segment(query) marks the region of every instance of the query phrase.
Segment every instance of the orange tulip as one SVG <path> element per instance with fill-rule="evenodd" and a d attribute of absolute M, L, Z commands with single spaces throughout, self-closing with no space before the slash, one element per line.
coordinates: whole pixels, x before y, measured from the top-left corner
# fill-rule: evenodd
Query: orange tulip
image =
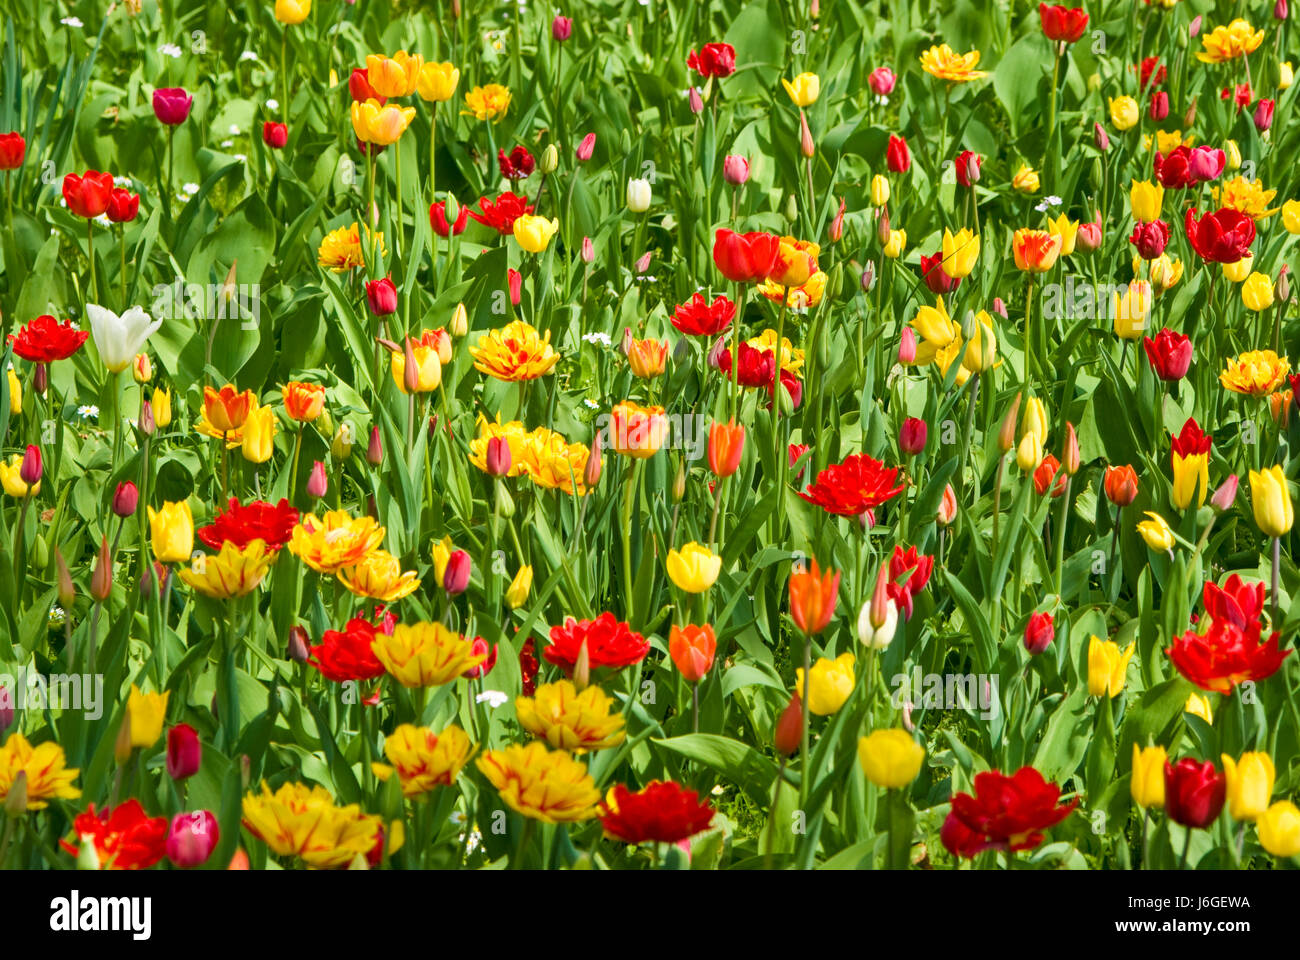
<path fill-rule="evenodd" d="M 1013 241 L 1013 252 L 1016 265 L 1020 270 L 1037 273 L 1046 272 L 1055 264 L 1061 251 L 1062 239 L 1059 234 L 1054 236 L 1046 231 L 1025 229 L 1016 230 Z"/>
<path fill-rule="evenodd" d="M 668 349 L 668 342 L 652 339 L 634 340 L 629 343 L 627 354 L 629 365 L 634 375 L 643 379 L 653 379 L 664 373 Z"/>
<path fill-rule="evenodd" d="M 233 385 L 227 384 L 218 391 L 210 387 L 204 387 L 203 417 L 217 433 L 228 434 L 242 427 L 249 414 L 257 405 L 256 395 L 250 389 L 239 393 Z"/>
<path fill-rule="evenodd" d="M 1117 467 L 1107 467 L 1104 478 L 1104 490 L 1109 500 L 1120 507 L 1125 507 L 1132 503 L 1138 493 L 1138 478 L 1132 466 L 1125 465 Z"/>
<path fill-rule="evenodd" d="M 745 426 L 736 424 L 733 420 L 725 424 L 716 421 L 710 428 L 707 455 L 710 470 L 719 478 L 728 477 L 735 473 L 740 464 L 743 452 L 745 439 Z"/>
<path fill-rule="evenodd" d="M 811 571 L 801 570 L 792 573 L 789 584 L 789 594 L 791 614 L 797 626 L 807 635 L 819 633 L 829 622 L 835 610 L 840 573 L 829 569 L 823 574 L 814 558 L 811 562 Z"/>
<path fill-rule="evenodd" d="M 711 625 L 706 624 L 702 626 L 690 625 L 683 628 L 672 626 L 669 641 L 669 654 L 674 664 L 685 680 L 690 683 L 698 683 L 705 677 L 712 667 L 716 650 L 716 637 Z"/>
<path fill-rule="evenodd" d="M 282 394 L 285 409 L 289 417 L 295 421 L 308 422 L 314 421 L 322 412 L 325 398 L 325 387 L 318 385 L 292 381 L 286 385 Z"/>

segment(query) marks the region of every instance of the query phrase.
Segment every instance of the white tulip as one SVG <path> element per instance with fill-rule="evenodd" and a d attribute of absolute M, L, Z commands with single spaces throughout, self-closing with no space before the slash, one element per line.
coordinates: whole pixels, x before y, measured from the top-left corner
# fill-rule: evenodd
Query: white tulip
<path fill-rule="evenodd" d="M 650 183 L 647 179 L 629 179 L 627 187 L 627 208 L 634 213 L 640 213 L 646 211 L 651 204 L 652 194 Z"/>
<path fill-rule="evenodd" d="M 137 354 L 141 352 L 148 337 L 160 328 L 162 320 L 153 320 L 150 314 L 138 306 L 131 307 L 120 316 L 110 310 L 96 304 L 87 304 L 86 310 L 95 344 L 101 359 L 109 371 L 116 373 L 127 368 Z"/>
<path fill-rule="evenodd" d="M 886 649 L 892 641 L 897 627 L 898 617 L 898 607 L 895 600 L 889 599 L 886 606 L 887 611 L 884 624 L 878 628 L 874 627 L 871 620 L 871 601 L 869 600 L 863 605 L 858 619 L 857 628 L 859 640 L 864 646 L 877 651 Z"/>

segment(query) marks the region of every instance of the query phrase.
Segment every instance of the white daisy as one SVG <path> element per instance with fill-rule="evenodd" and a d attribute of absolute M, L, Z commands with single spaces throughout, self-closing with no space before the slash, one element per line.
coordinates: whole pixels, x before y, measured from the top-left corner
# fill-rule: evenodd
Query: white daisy
<path fill-rule="evenodd" d="M 82 21 L 76 16 L 70 16 L 61 19 L 61 24 L 74 28 L 82 28 L 84 25 Z"/>
<path fill-rule="evenodd" d="M 77 414 L 84 419 L 97 419 L 99 415 L 99 408 L 94 405 L 83 405 L 78 407 Z"/>
<path fill-rule="evenodd" d="M 258 56 L 256 52 L 250 50 L 246 50 L 241 53 L 239 60 L 240 62 L 253 61 L 258 61 Z"/>
<path fill-rule="evenodd" d="M 169 43 L 165 43 L 159 47 L 159 52 L 165 56 L 177 59 L 181 57 L 183 52 L 179 46 Z"/>
<path fill-rule="evenodd" d="M 266 102 L 266 106 L 268 110 L 274 111 L 279 108 L 279 104 L 277 100 L 273 99 L 268 99 Z"/>
<path fill-rule="evenodd" d="M 476 696 L 476 703 L 488 703 L 491 708 L 496 709 L 506 703 L 509 698 L 505 692 L 497 690 L 484 690 Z"/>

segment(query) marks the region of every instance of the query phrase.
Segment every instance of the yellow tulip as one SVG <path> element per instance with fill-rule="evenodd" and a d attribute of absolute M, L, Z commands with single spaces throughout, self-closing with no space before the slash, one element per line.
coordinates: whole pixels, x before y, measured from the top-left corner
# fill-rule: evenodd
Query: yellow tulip
<path fill-rule="evenodd" d="M 527 600 L 533 581 L 533 569 L 531 565 L 523 565 L 517 572 L 505 594 L 506 601 L 512 609 L 520 608 Z"/>
<path fill-rule="evenodd" d="M 1033 432 L 1026 432 L 1021 439 L 1017 448 L 1017 464 L 1021 471 L 1027 474 L 1033 472 L 1043 460 L 1043 446 L 1039 435 Z"/>
<path fill-rule="evenodd" d="M 499 84 L 489 84 L 481 87 L 476 86 L 465 95 L 467 110 L 461 113 L 473 116 L 480 121 L 489 120 L 496 120 L 504 116 L 511 102 L 511 93 L 508 88 Z"/>
<path fill-rule="evenodd" d="M 1295 235 L 1300 233 L 1300 201 L 1294 200 L 1288 200 L 1282 206 L 1281 210 L 1283 224 L 1288 233 Z"/>
<path fill-rule="evenodd" d="M 259 464 L 268 461 L 274 451 L 273 439 L 276 431 L 276 420 L 270 404 L 258 407 L 251 411 L 242 428 L 241 453 L 247 461 Z"/>
<path fill-rule="evenodd" d="M 1012 186 L 1016 191 L 1028 194 L 1036 193 L 1040 187 L 1040 179 L 1038 173 L 1023 162 L 1012 179 Z"/>
<path fill-rule="evenodd" d="M 795 77 L 793 81 L 782 78 L 782 83 L 788 95 L 795 105 L 801 108 L 805 108 L 815 103 L 819 96 L 820 90 L 820 79 L 817 74 L 806 72 Z"/>
<path fill-rule="evenodd" d="M 1267 811 L 1275 779 L 1275 768 L 1271 758 L 1266 752 L 1246 752 L 1236 761 L 1226 753 L 1221 755 L 1227 784 L 1226 789 L 1230 814 L 1237 822 L 1255 821 Z"/>
<path fill-rule="evenodd" d="M 1127 667 L 1135 649 L 1135 644 L 1131 643 L 1122 652 L 1115 642 L 1091 636 L 1088 653 L 1088 684 L 1089 694 L 1093 696 L 1109 695 L 1113 699 L 1124 689 Z"/>
<path fill-rule="evenodd" d="M 378 55 L 370 55 L 366 57 L 368 83 L 379 96 L 387 98 L 407 96 L 415 91 L 423 63 L 422 57 L 417 54 L 412 56 L 401 50 L 391 58 Z"/>
<path fill-rule="evenodd" d="M 1160 219 L 1164 193 L 1164 188 L 1149 181 L 1132 181 L 1130 192 L 1130 204 L 1133 217 L 1136 221 L 1149 223 Z"/>
<path fill-rule="evenodd" d="M 1148 281 L 1136 279 L 1130 282 L 1122 296 L 1117 293 L 1113 296 L 1112 308 L 1115 334 L 1122 339 L 1135 340 L 1141 338 L 1148 329 L 1153 296 L 1151 285 Z"/>
<path fill-rule="evenodd" d="M 1164 767 L 1167 760 L 1167 751 L 1161 746 L 1152 746 L 1141 750 L 1135 742 L 1133 746 L 1133 757 L 1130 790 L 1132 798 L 1140 808 L 1162 808 L 1164 804 Z"/>
<path fill-rule="evenodd" d="M 34 496 L 40 492 L 41 484 L 39 480 L 31 486 L 24 482 L 21 476 L 22 454 L 12 454 L 8 461 L 0 460 L 0 485 L 6 495 L 19 499 L 25 498 L 30 495 Z"/>
<path fill-rule="evenodd" d="M 1252 272 L 1242 284 L 1241 291 L 1242 299 L 1246 308 L 1254 312 L 1261 312 L 1270 308 L 1274 302 L 1274 283 L 1268 275 L 1258 272 Z"/>
<path fill-rule="evenodd" d="M 882 252 L 887 257 L 894 259 L 899 258 L 906 249 L 907 239 L 907 235 L 905 230 L 890 230 L 889 241 L 885 245 Z"/>
<path fill-rule="evenodd" d="M 1162 516 L 1152 511 L 1146 511 L 1145 515 L 1152 519 L 1138 523 L 1136 530 L 1150 549 L 1162 552 L 1170 551 L 1174 544 L 1174 536 L 1172 530 Z"/>
<path fill-rule="evenodd" d="M 421 67 L 417 83 L 417 92 L 422 99 L 433 102 L 445 102 L 450 100 L 454 95 L 460 74 L 458 68 L 449 62 L 437 63 L 429 62 Z"/>
<path fill-rule="evenodd" d="M 877 174 L 872 178 L 871 185 L 871 199 L 874 206 L 878 207 L 882 207 L 888 204 L 891 194 L 889 182 L 885 175 Z"/>
<path fill-rule="evenodd" d="M 1194 453 L 1184 455 L 1174 452 L 1171 456 L 1173 479 L 1172 499 L 1177 509 L 1186 510 L 1196 496 L 1198 506 L 1203 505 L 1206 499 L 1208 484 L 1208 454 Z"/>
<path fill-rule="evenodd" d="M 1267 852 L 1274 856 L 1286 858 L 1293 857 L 1300 853 L 1300 810 L 1290 801 L 1283 800 L 1273 804 L 1256 822 L 1256 826 L 1261 844 Z"/>
<path fill-rule="evenodd" d="M 1235 263 L 1223 264 L 1222 268 L 1225 278 L 1234 283 L 1242 283 L 1250 275 L 1253 264 L 1253 255 L 1248 255 Z"/>
<path fill-rule="evenodd" d="M 809 679 L 808 706 L 811 713 L 821 716 L 833 715 L 844 705 L 855 687 L 854 667 L 855 659 L 854 654 L 845 652 L 833 661 L 821 657 L 813 665 Z M 804 692 L 804 672 L 802 668 L 796 668 L 796 690 L 802 698 Z"/>
<path fill-rule="evenodd" d="M 161 735 L 170 692 L 144 694 L 136 685 L 132 684 L 127 705 L 127 715 L 130 725 L 130 742 L 132 747 L 148 748 L 154 745 Z"/>
<path fill-rule="evenodd" d="M 1081 222 L 1070 220 L 1067 214 L 1063 213 L 1054 220 L 1048 219 L 1048 235 L 1061 237 L 1061 243 L 1060 256 L 1069 256 L 1075 251 L 1077 233 Z"/>
<path fill-rule="evenodd" d="M 163 563 L 185 563 L 190 561 L 193 551 L 194 524 L 191 510 L 187 501 L 173 502 L 164 502 L 161 510 L 155 511 L 153 507 L 148 508 L 151 536 L 151 548 L 157 561 Z"/>
<path fill-rule="evenodd" d="M 972 373 L 981 373 L 995 366 L 997 351 L 997 340 L 990 315 L 982 310 L 976 315 L 976 326 L 966 348 L 961 366 Z"/>
<path fill-rule="evenodd" d="M 515 239 L 524 250 L 531 253 L 540 253 L 545 251 L 552 237 L 559 229 L 558 220 L 525 214 L 514 220 L 513 231 Z"/>
<path fill-rule="evenodd" d="M 155 389 L 151 395 L 150 402 L 152 409 L 155 424 L 158 429 L 164 429 L 170 424 L 172 417 L 172 409 L 170 389 Z"/>
<path fill-rule="evenodd" d="M 225 541 L 217 555 L 204 555 L 195 559 L 193 563 L 179 569 L 180 579 L 200 593 L 214 599 L 229 599 L 250 594 L 261 584 L 275 558 L 275 554 L 267 550 L 265 542 L 256 538 L 241 548 L 233 541 Z"/>
<path fill-rule="evenodd" d="M 1279 62 L 1279 71 L 1278 90 L 1288 90 L 1293 83 L 1293 67 L 1291 61 Z"/>
<path fill-rule="evenodd" d="M 1037 435 L 1040 443 L 1045 445 L 1047 441 L 1049 422 L 1042 399 L 1036 397 L 1032 397 L 1027 400 L 1021 419 L 1020 428 L 1022 435 L 1026 433 L 1033 433 Z"/>
<path fill-rule="evenodd" d="M 1290 531 L 1294 521 L 1294 513 L 1287 480 L 1281 466 L 1275 465 L 1263 471 L 1250 471 L 1249 475 L 1255 520 L 1261 531 L 1270 537 L 1281 537 Z"/>
<path fill-rule="evenodd" d="M 1209 725 L 1213 725 L 1213 713 L 1207 696 L 1192 692 L 1188 697 L 1183 712 L 1197 716 Z"/>
<path fill-rule="evenodd" d="M 17 417 L 21 415 L 22 411 L 23 394 L 21 384 L 13 368 L 8 368 L 7 375 L 9 394 L 9 399 L 10 413 L 12 417 Z"/>
<path fill-rule="evenodd" d="M 1127 131 L 1136 125 L 1140 119 L 1140 109 L 1135 99 L 1129 96 L 1122 96 L 1118 98 L 1109 99 L 1109 108 L 1112 124 L 1121 132 Z"/>
<path fill-rule="evenodd" d="M 670 550 L 667 557 L 666 566 L 669 577 L 678 588 L 688 593 L 701 593 L 709 589 L 715 582 L 720 572 L 722 560 L 720 556 L 713 554 L 709 548 L 696 542 L 685 544 L 680 550 Z"/>
<path fill-rule="evenodd" d="M 302 23 L 311 12 L 311 0 L 276 0 L 274 8 L 275 19 L 282 24 L 293 25 Z"/>
<path fill-rule="evenodd" d="M 387 146 L 396 142 L 415 117 L 415 109 L 411 107 L 402 108 L 390 104 L 380 105 L 377 100 L 370 99 L 364 102 L 353 102 L 351 109 L 351 118 L 355 134 L 360 141 Z"/>
<path fill-rule="evenodd" d="M 858 745 L 859 760 L 867 779 L 877 786 L 886 789 L 895 789 L 904 787 L 911 783 L 919 773 L 925 752 L 923 747 L 914 740 L 911 734 L 901 729 L 874 730 L 870 735 L 860 738 Z"/>
<path fill-rule="evenodd" d="M 955 236 L 945 227 L 941 245 L 944 272 L 955 278 L 964 278 L 970 275 L 978 261 L 980 250 L 980 238 L 967 229 L 960 230 Z"/>
<path fill-rule="evenodd" d="M 1226 157 L 1226 168 L 1232 170 L 1237 170 L 1241 168 L 1243 160 L 1239 146 L 1235 140 L 1227 140 L 1224 145 L 1224 149 Z"/>

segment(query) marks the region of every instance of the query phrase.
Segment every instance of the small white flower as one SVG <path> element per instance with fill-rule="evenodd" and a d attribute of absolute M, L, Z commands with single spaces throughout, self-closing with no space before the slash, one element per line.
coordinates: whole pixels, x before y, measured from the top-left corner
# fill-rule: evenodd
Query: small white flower
<path fill-rule="evenodd" d="M 159 47 L 159 52 L 165 56 L 177 59 L 181 57 L 183 52 L 179 46 L 169 43 L 165 43 Z"/>
<path fill-rule="evenodd" d="M 240 128 L 236 124 L 231 124 L 229 128 L 230 134 L 234 135 L 238 135 L 240 132 Z"/>
<path fill-rule="evenodd" d="M 241 162 L 246 162 L 247 158 L 246 154 L 233 154 L 235 159 Z"/>
<path fill-rule="evenodd" d="M 198 192 L 200 188 L 198 184 L 192 182 L 188 182 L 182 188 L 183 192 L 188 196 L 192 196 Z"/>
<path fill-rule="evenodd" d="M 495 709 L 500 707 L 508 701 L 509 697 L 505 692 L 497 690 L 484 690 L 476 696 L 476 703 L 488 703 L 491 708 Z"/>
<path fill-rule="evenodd" d="M 99 415 L 99 408 L 94 405 L 83 405 L 78 407 L 77 414 L 84 419 L 97 419 Z"/>
<path fill-rule="evenodd" d="M 61 606 L 54 605 L 49 612 L 48 623 L 50 627 L 57 627 L 62 626 L 66 618 L 66 613 Z"/>
<path fill-rule="evenodd" d="M 101 214 L 93 218 L 94 222 L 105 228 L 112 229 L 112 221 L 108 218 L 106 214 Z"/>
<path fill-rule="evenodd" d="M 233 146 L 233 140 L 223 140 L 220 145 L 224 149 L 229 148 Z"/>
<path fill-rule="evenodd" d="M 82 21 L 76 16 L 70 16 L 61 19 L 61 24 L 74 28 L 82 28 L 84 25 Z"/>
<path fill-rule="evenodd" d="M 600 404 L 588 398 L 584 398 L 584 403 L 588 408 L 593 410 L 597 410 L 601 409 Z"/>
<path fill-rule="evenodd" d="M 257 61 L 258 57 L 257 53 L 251 50 L 244 50 L 239 57 L 240 62 L 251 61 Z"/>
<path fill-rule="evenodd" d="M 277 100 L 273 99 L 268 99 L 266 102 L 266 106 L 268 109 L 273 111 L 279 109 L 279 104 Z"/>
<path fill-rule="evenodd" d="M 1063 201 L 1059 196 L 1049 195 L 1039 204 L 1034 208 L 1039 212 L 1044 212 L 1052 207 L 1061 205 Z"/>
<path fill-rule="evenodd" d="M 115 187 L 130 187 L 133 183 L 132 178 L 128 176 L 114 176 L 114 183 Z"/>
<path fill-rule="evenodd" d="M 608 334 L 601 332 L 583 334 L 583 340 L 589 343 L 601 345 L 606 347 L 610 347 L 612 342 Z"/>
<path fill-rule="evenodd" d="M 463 811 L 453 810 L 448 819 L 451 824 L 460 825 L 466 821 L 466 817 Z"/>

